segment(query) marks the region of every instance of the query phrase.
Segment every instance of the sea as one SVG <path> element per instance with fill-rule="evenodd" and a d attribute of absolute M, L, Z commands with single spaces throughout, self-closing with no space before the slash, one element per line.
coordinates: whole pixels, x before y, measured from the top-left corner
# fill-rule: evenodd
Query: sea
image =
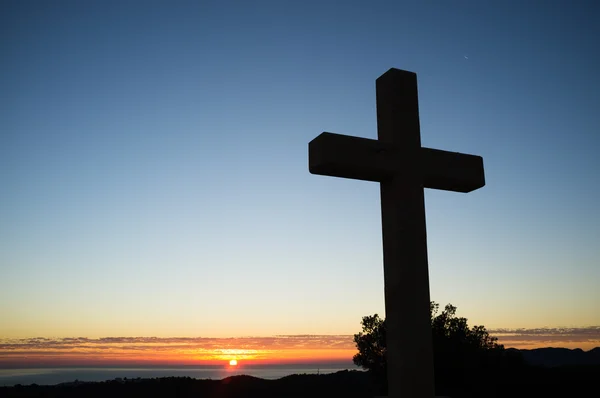
<path fill-rule="evenodd" d="M 176 368 L 164 367 L 142 367 L 138 368 L 128 367 L 48 368 L 0 369 L 0 386 L 29 385 L 33 384 L 42 385 L 53 385 L 78 381 L 83 382 L 98 382 L 110 380 L 121 379 L 176 377 L 189 377 L 197 379 L 208 379 L 217 380 L 236 375 L 248 375 L 265 379 L 275 379 L 294 374 L 322 374 L 333 373 L 344 370 L 360 370 L 353 365 L 343 366 L 339 364 L 333 365 L 320 364 L 316 365 L 273 365 L 226 367 L 205 366 L 181 367 Z"/>

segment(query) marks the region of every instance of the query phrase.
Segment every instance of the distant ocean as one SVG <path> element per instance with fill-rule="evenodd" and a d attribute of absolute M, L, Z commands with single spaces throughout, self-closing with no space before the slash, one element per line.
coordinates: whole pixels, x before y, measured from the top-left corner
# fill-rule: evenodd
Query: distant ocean
<path fill-rule="evenodd" d="M 169 368 L 152 367 L 138 368 L 101 367 L 89 368 L 39 368 L 17 369 L 0 369 L 0 386 L 13 386 L 18 384 L 27 385 L 33 384 L 44 385 L 53 385 L 67 382 L 80 381 L 105 381 L 119 378 L 124 379 L 174 377 L 189 377 L 199 379 L 209 379 L 218 380 L 235 375 L 248 375 L 266 379 L 276 379 L 293 374 L 319 374 L 332 373 L 343 370 L 359 370 L 353 365 L 346 366 L 321 364 L 317 365 L 303 365 L 252 366 L 232 368 L 208 366 Z"/>

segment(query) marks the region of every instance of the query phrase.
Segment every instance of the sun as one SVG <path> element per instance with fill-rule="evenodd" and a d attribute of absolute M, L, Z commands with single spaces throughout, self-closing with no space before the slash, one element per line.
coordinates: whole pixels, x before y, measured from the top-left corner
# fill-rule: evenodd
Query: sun
<path fill-rule="evenodd" d="M 237 366 L 238 363 L 236 359 L 233 359 L 229 361 L 229 365 L 232 366 Z"/>

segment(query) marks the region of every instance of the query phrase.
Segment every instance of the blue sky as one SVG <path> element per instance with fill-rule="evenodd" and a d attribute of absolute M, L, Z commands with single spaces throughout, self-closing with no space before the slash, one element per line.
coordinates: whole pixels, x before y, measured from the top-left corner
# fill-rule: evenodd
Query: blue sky
<path fill-rule="evenodd" d="M 322 131 L 376 138 L 375 79 L 391 67 L 417 72 L 423 146 L 484 156 L 487 186 L 473 194 L 426 191 L 431 292 L 432 300 L 457 305 L 461 316 L 494 329 L 600 325 L 599 255 L 600 221 L 600 133 L 600 55 L 598 48 L 600 7 L 595 1 L 461 2 L 204 1 L 200 2 L 4 1 L 1 6 L 0 133 L 0 335 L 10 337 L 57 336 L 235 336 L 291 334 L 356 334 L 362 315 L 384 313 L 379 192 L 377 184 L 309 175 L 306 144 Z"/>

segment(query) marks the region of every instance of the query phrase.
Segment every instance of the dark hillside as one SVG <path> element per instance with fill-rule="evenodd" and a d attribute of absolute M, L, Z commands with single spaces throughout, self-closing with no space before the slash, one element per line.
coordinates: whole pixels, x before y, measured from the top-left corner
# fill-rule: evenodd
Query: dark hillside
<path fill-rule="evenodd" d="M 555 348 L 542 348 L 526 350 L 518 350 L 521 354 L 526 362 L 531 365 L 535 365 L 553 367 L 559 366 L 600 365 L 600 347 L 587 351 L 579 349 Z"/>
<path fill-rule="evenodd" d="M 369 397 L 373 396 L 367 373 L 356 371 L 343 371 L 332 374 L 318 375 L 294 375 L 275 380 L 266 380 L 249 376 L 235 376 L 219 380 L 198 380 L 190 378 L 174 378 L 134 379 L 91 383 L 69 383 L 53 386 L 40 386 L 34 385 L 28 386 L 0 387 L 0 397 L 16 397 L 23 398 L 27 397 L 64 398 L 87 397 L 91 398 L 100 397 L 118 398 L 123 397 L 176 397 L 180 398 L 189 397 L 223 398 L 244 397 L 282 397 L 337 396 L 341 394 L 348 397 Z"/>
<path fill-rule="evenodd" d="M 95 383 L 69 383 L 53 386 L 28 386 L 0 387 L 0 398 L 23 398 L 42 397 L 46 398 L 105 397 L 113 398 L 130 397 L 175 397 L 179 398 L 196 397 L 210 398 L 257 397 L 264 398 L 279 397 L 372 397 L 376 395 L 368 373 L 354 371 L 343 371 L 332 374 L 320 375 L 294 375 L 275 380 L 266 380 L 248 376 L 235 376 L 220 380 L 198 380 L 190 378 L 165 378 L 117 380 Z M 453 398 L 498 397 L 589 397 L 597 395 L 598 381 L 600 377 L 600 366 L 571 366 L 569 367 L 529 367 L 481 376 L 471 377 L 467 387 L 457 388 L 451 385 L 437 385 L 437 394 L 449 396 Z"/>

